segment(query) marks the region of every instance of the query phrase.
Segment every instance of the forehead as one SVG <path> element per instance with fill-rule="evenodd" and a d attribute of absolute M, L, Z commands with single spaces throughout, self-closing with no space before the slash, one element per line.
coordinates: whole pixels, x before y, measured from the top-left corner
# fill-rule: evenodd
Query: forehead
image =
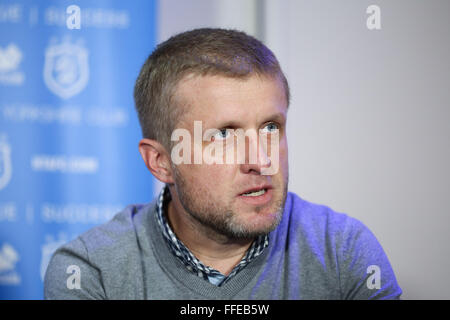
<path fill-rule="evenodd" d="M 191 75 L 182 79 L 178 84 L 175 93 L 175 100 L 178 106 L 182 108 L 182 114 L 179 120 L 182 123 L 200 120 L 207 124 L 212 125 L 221 121 L 231 121 L 236 122 L 241 121 L 243 125 L 247 122 L 269 117 L 273 114 L 282 114 L 286 117 L 287 107 L 287 103 L 283 84 L 279 79 L 271 77 L 255 75 L 245 78 L 234 78 L 212 75 L 203 76 Z"/>

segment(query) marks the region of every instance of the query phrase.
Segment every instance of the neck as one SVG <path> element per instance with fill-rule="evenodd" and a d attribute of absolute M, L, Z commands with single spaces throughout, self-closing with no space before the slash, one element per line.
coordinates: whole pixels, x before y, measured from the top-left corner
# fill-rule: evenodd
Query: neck
<path fill-rule="evenodd" d="M 204 265 L 211 267 L 219 271 L 224 275 L 228 275 L 232 270 L 241 260 L 252 243 L 254 239 L 231 239 L 221 234 L 219 234 L 210 228 L 202 224 L 195 219 L 188 213 L 184 209 L 174 196 L 168 205 L 168 213 L 167 217 L 170 225 L 175 234 Z"/>

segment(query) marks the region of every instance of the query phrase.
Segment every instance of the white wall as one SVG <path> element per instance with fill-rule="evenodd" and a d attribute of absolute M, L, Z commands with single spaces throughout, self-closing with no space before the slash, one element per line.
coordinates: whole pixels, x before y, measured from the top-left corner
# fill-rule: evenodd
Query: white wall
<path fill-rule="evenodd" d="M 450 45 L 449 41 L 450 21 L 450 2 L 445 0 L 422 1 L 418 0 L 376 1 L 354 0 L 253 0 L 249 1 L 205 0 L 178 1 L 160 0 L 159 40 L 164 40 L 175 33 L 196 27 L 209 26 L 230 27 L 240 29 L 260 38 L 276 53 L 289 80 L 292 94 L 288 125 L 290 168 L 290 189 L 309 201 L 325 204 L 340 212 L 344 212 L 363 221 L 375 234 L 387 253 L 404 293 L 403 299 L 450 299 L 450 281 L 446 271 L 450 269 L 450 210 L 447 206 L 450 189 L 450 138 Z M 366 26 L 366 7 L 376 3 L 381 9 L 381 30 L 369 31 Z"/>
<path fill-rule="evenodd" d="M 159 6 L 158 37 L 159 41 L 163 41 L 175 34 L 180 32 L 202 27 L 214 27 L 233 28 L 242 30 L 254 36 L 257 36 L 257 4 L 258 0 L 191 0 L 187 1 L 173 0 L 159 0 Z"/>

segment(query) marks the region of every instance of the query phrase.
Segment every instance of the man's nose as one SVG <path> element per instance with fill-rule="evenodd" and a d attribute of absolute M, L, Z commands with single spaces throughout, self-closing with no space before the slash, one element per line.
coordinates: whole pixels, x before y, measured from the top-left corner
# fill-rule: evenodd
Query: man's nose
<path fill-rule="evenodd" d="M 241 172 L 248 174 L 260 174 L 265 169 L 269 168 L 271 165 L 271 160 L 267 153 L 266 146 L 261 142 L 259 137 L 246 137 L 245 142 L 245 149 L 244 160 L 241 165 Z"/>

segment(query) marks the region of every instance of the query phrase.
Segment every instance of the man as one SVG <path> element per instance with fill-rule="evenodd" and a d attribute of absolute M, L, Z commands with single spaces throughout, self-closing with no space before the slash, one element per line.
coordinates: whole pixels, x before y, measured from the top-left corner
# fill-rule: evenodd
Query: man
<path fill-rule="evenodd" d="M 131 205 L 115 216 L 110 222 L 89 231 L 57 250 L 48 267 L 45 279 L 45 298 L 50 299 L 397 299 L 401 292 L 385 253 L 371 232 L 360 222 L 325 206 L 310 203 L 287 191 L 288 179 L 288 150 L 286 134 L 286 123 L 289 100 L 288 84 L 273 53 L 259 41 L 241 32 L 219 29 L 198 29 L 177 35 L 158 46 L 144 64 L 135 86 L 135 102 L 144 138 L 140 141 L 139 150 L 149 171 L 165 185 L 158 199 L 147 205 Z"/>

